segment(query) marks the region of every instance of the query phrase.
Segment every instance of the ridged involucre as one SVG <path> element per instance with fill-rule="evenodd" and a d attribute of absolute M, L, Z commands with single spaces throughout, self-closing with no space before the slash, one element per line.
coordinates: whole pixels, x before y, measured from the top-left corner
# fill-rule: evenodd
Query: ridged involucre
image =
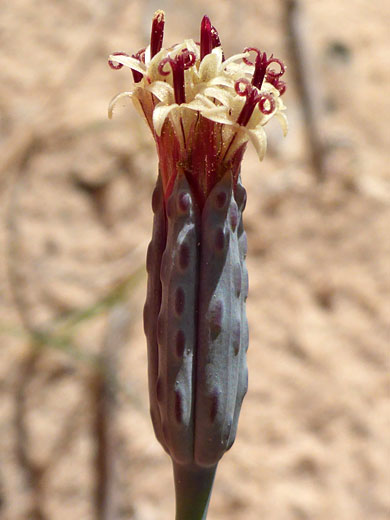
<path fill-rule="evenodd" d="M 214 466 L 234 441 L 242 401 L 247 389 L 246 351 L 248 346 L 248 329 L 245 308 L 248 286 L 247 272 L 245 267 L 246 239 L 241 216 L 245 206 L 245 191 L 240 182 L 233 191 L 231 172 L 227 172 L 223 179 L 215 185 L 200 212 L 185 176 L 179 175 L 164 209 L 162 189 L 159 179 L 153 196 L 154 221 L 153 236 L 148 252 L 148 288 L 144 319 L 148 348 L 150 405 L 153 424 L 157 438 L 177 463 L 201 466 Z"/>

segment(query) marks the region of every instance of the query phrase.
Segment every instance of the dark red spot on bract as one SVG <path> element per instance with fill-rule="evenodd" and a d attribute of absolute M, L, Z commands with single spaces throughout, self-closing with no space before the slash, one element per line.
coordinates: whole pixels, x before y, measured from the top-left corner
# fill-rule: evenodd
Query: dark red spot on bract
<path fill-rule="evenodd" d="M 230 210 L 230 217 L 229 215 L 230 221 L 230 225 L 233 232 L 236 230 L 238 223 L 238 211 L 236 205 L 232 205 L 231 209 Z"/>
<path fill-rule="evenodd" d="M 223 300 L 217 300 L 211 308 L 210 315 L 210 319 L 211 335 L 214 340 L 220 333 L 222 329 L 223 313 Z"/>
<path fill-rule="evenodd" d="M 225 191 L 221 191 L 217 194 L 216 199 L 216 207 L 220 209 L 221 209 L 225 206 L 227 199 L 227 195 Z"/>
<path fill-rule="evenodd" d="M 210 397 L 210 401 L 209 416 L 211 422 L 214 422 L 219 411 L 220 401 L 220 393 L 221 393 L 218 389 L 214 389 Z"/>
<path fill-rule="evenodd" d="M 176 290 L 175 295 L 175 308 L 176 314 L 180 316 L 183 312 L 185 307 L 185 297 L 184 290 L 180 287 L 179 286 Z"/>
<path fill-rule="evenodd" d="M 241 334 L 241 325 L 239 321 L 237 321 L 234 325 L 232 333 L 232 343 L 234 354 L 237 356 L 239 352 L 240 348 Z"/>
<path fill-rule="evenodd" d="M 215 246 L 217 250 L 223 250 L 225 246 L 225 233 L 223 228 L 218 228 L 215 233 Z"/>
<path fill-rule="evenodd" d="M 237 297 L 239 297 L 241 292 L 242 284 L 241 265 L 237 263 L 234 267 L 234 276 L 233 274 L 235 291 Z"/>

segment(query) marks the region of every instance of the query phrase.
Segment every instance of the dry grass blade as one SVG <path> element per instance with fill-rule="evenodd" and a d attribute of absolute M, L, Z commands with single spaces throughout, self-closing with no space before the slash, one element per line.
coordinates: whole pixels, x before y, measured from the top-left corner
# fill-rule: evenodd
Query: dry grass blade
<path fill-rule="evenodd" d="M 118 354 L 127 340 L 131 314 L 127 304 L 119 303 L 109 312 L 106 332 L 102 347 L 101 357 L 102 369 L 95 372 L 92 384 L 95 415 L 93 434 L 96 444 L 96 455 L 95 459 L 96 477 L 95 500 L 96 516 L 97 520 L 115 520 L 118 514 L 117 471 L 118 450 L 117 435 L 115 427 L 115 415 L 117 403 L 116 398 L 117 385 L 116 381 L 117 363 Z"/>
<path fill-rule="evenodd" d="M 304 117 L 311 162 L 318 181 L 324 181 L 326 176 L 325 153 L 324 142 L 320 122 L 323 111 L 323 106 L 319 83 L 312 71 L 315 70 L 314 62 L 314 58 L 311 54 L 310 49 L 305 37 L 305 32 L 304 13 L 300 4 L 299 0 L 286 0 L 286 15 L 288 31 L 294 71 Z"/>

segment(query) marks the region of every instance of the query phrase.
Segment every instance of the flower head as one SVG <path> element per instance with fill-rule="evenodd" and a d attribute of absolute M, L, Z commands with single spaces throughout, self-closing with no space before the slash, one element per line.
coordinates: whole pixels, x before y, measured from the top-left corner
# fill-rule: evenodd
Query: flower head
<path fill-rule="evenodd" d="M 212 188 L 224 175 L 227 170 L 232 170 L 234 185 L 238 178 L 241 162 L 248 140 L 254 144 L 260 159 L 264 157 L 266 146 L 266 135 L 263 127 L 274 115 L 281 121 L 283 132 L 287 133 L 287 120 L 284 113 L 285 107 L 281 98 L 287 88 L 281 78 L 286 68 L 282 61 L 252 47 L 246 48 L 243 53 L 225 59 L 218 33 L 206 15 L 202 18 L 199 43 L 191 39 L 168 48 L 163 48 L 163 38 L 165 19 L 163 11 L 157 11 L 153 18 L 150 44 L 131 56 L 122 52 L 113 53 L 109 58 L 111 68 L 119 69 L 125 66 L 132 70 L 134 87 L 131 91 L 119 93 L 109 104 L 109 118 L 115 105 L 122 97 L 130 97 L 138 110 L 146 120 L 156 141 L 165 198 L 169 196 L 177 175 L 185 175 L 197 198 L 198 204 L 202 206 Z"/>

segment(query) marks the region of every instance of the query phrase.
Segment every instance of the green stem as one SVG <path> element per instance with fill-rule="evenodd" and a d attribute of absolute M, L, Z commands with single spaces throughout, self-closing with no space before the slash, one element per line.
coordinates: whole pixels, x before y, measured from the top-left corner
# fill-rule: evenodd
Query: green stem
<path fill-rule="evenodd" d="M 176 497 L 176 520 L 206 520 L 207 512 L 217 465 L 210 467 L 201 467 L 190 465 L 181 465 L 173 461 L 173 465 Z"/>

